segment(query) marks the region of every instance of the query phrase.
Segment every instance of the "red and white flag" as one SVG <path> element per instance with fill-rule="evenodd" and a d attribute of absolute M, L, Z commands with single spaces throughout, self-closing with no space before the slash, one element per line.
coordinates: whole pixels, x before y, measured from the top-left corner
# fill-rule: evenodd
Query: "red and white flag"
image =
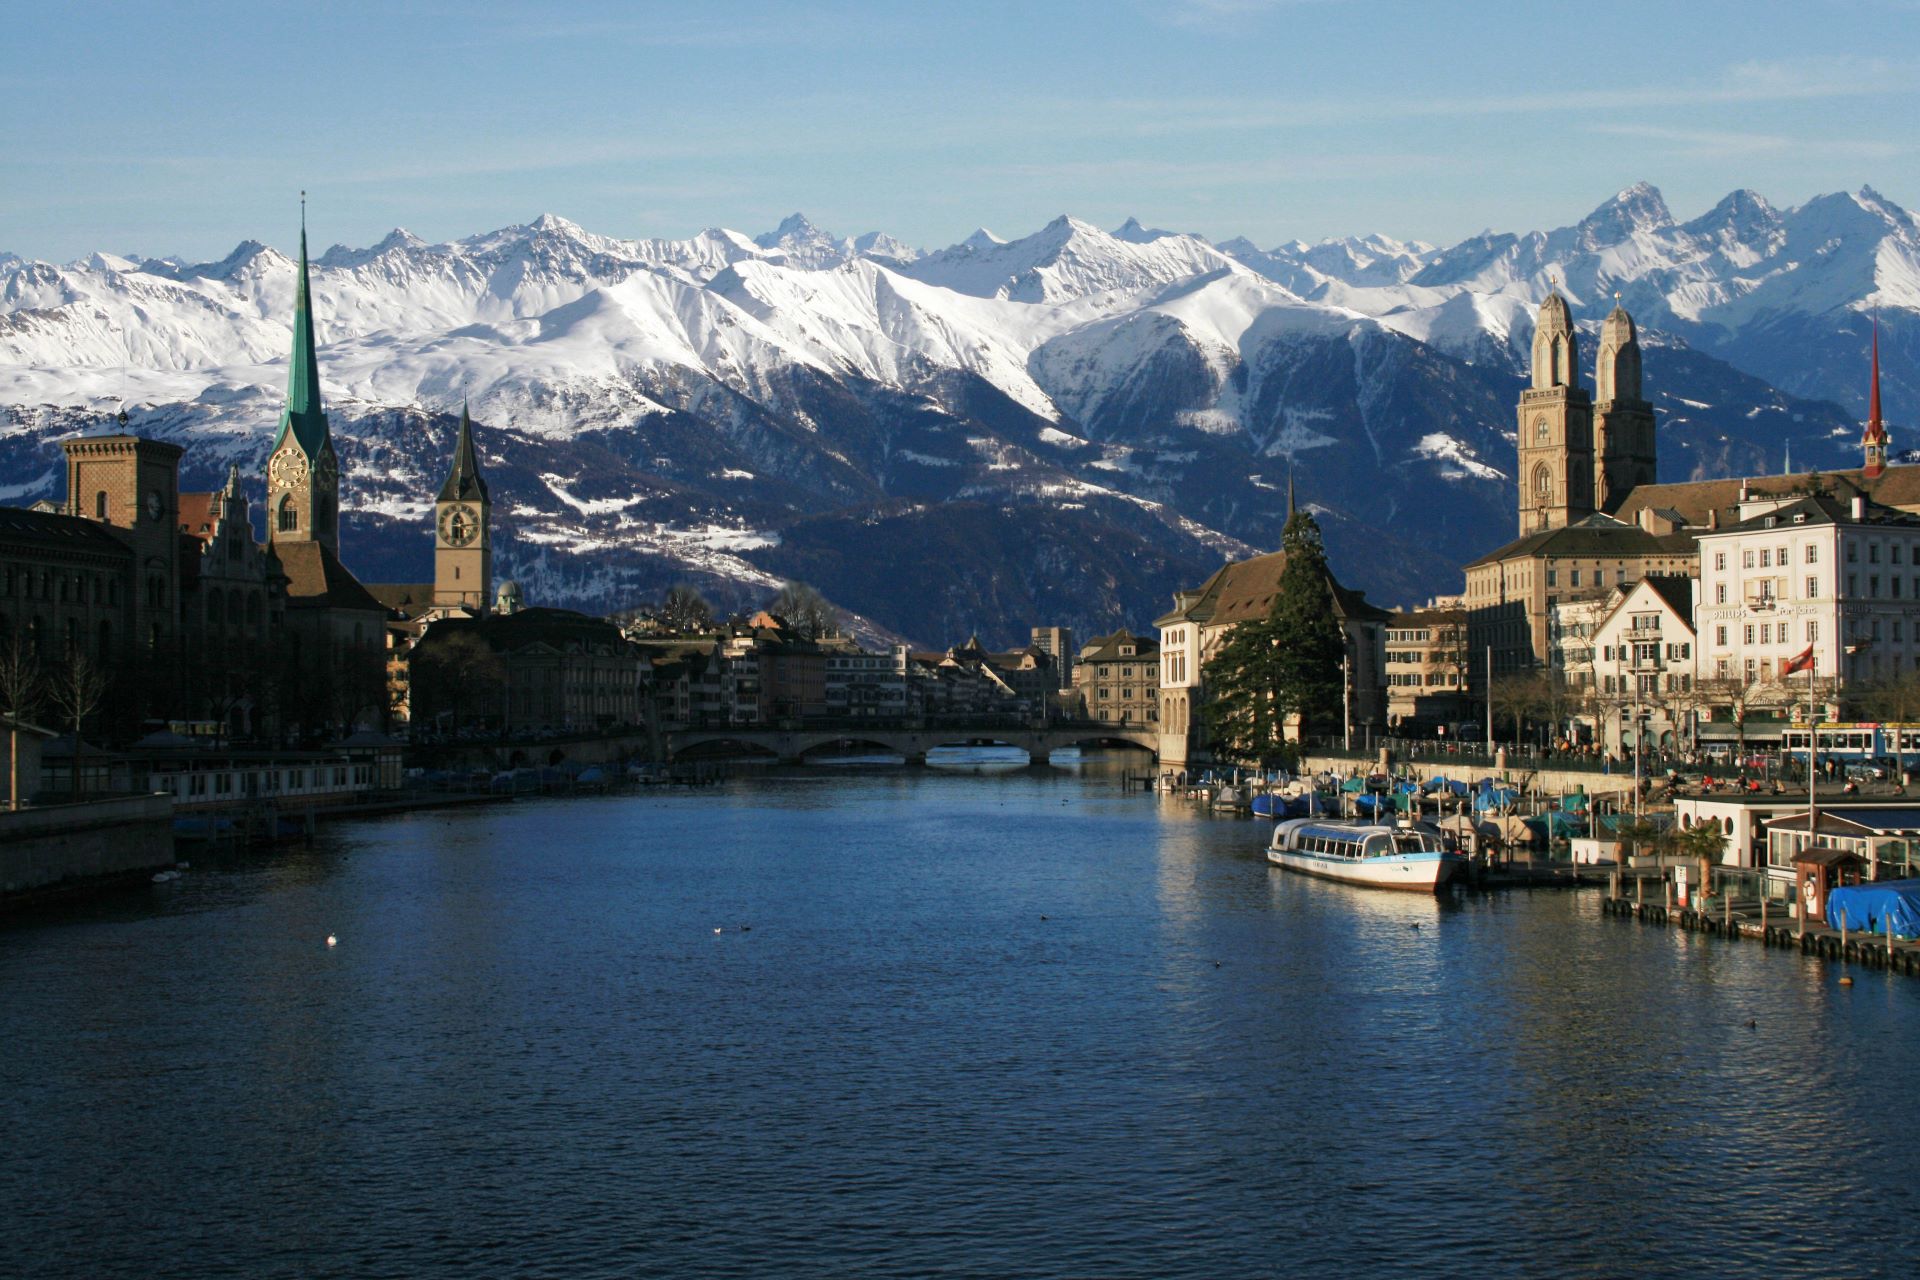
<path fill-rule="evenodd" d="M 1781 673 L 1783 677 L 1805 670 L 1811 670 L 1814 665 L 1814 646 L 1810 644 L 1805 650 L 1784 662 L 1781 668 Z"/>

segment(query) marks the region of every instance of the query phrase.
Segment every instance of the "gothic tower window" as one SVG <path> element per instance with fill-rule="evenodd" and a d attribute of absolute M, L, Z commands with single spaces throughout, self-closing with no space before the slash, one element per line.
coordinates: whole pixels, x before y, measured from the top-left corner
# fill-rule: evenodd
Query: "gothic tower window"
<path fill-rule="evenodd" d="M 290 494 L 282 497 L 277 509 L 277 527 L 280 532 L 287 532 L 296 531 L 298 527 L 298 512 Z"/>
<path fill-rule="evenodd" d="M 1534 473 L 1534 493 L 1537 500 L 1543 503 L 1550 502 L 1552 498 L 1552 482 L 1550 468 L 1543 463 L 1536 466 Z"/>

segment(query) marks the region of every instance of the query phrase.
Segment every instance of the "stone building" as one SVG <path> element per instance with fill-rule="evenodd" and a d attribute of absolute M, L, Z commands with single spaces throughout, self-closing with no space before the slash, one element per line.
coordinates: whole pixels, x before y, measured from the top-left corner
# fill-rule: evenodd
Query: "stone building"
<path fill-rule="evenodd" d="M 1159 718 L 1159 646 L 1155 640 L 1136 636 L 1124 629 L 1107 636 L 1095 638 L 1081 649 L 1075 660 L 1074 688 L 1083 713 L 1089 718 L 1124 725 L 1157 725 Z"/>
<path fill-rule="evenodd" d="M 1594 378 L 1600 399 L 1597 406 L 1579 381 L 1577 336 L 1566 300 L 1553 291 L 1541 305 L 1533 339 L 1530 382 L 1518 401 L 1519 538 L 1469 563 L 1465 583 L 1469 649 L 1476 655 L 1490 654 L 1495 674 L 1536 666 L 1550 660 L 1552 618 L 1558 604 L 1634 583 L 1647 574 L 1691 574 L 1697 566 L 1694 529 L 1686 515 L 1634 498 L 1657 486 L 1653 412 L 1642 391 L 1640 351 L 1632 318 L 1617 304 L 1603 322 Z"/>
<path fill-rule="evenodd" d="M 1402 736 L 1426 736 L 1473 718 L 1468 679 L 1471 657 L 1467 644 L 1467 620 L 1464 608 L 1434 608 L 1394 613 L 1384 622 L 1384 665 L 1388 723 Z"/>

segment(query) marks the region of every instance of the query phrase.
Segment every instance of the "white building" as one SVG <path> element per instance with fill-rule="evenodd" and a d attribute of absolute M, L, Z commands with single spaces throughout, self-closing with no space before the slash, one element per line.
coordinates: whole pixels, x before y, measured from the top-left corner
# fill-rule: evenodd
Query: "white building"
<path fill-rule="evenodd" d="M 1637 723 L 1642 748 L 1677 748 L 1685 744 L 1692 719 L 1696 641 L 1693 620 L 1693 581 L 1679 575 L 1653 575 L 1615 593 L 1608 610 L 1592 630 L 1592 675 L 1600 737 L 1609 750 L 1630 751 L 1635 743 L 1630 730 Z"/>
<path fill-rule="evenodd" d="M 1697 610 L 1697 674 L 1703 679 L 1769 690 L 1781 703 L 1791 705 L 1796 696 L 1779 679 L 1782 664 L 1812 646 L 1815 676 L 1840 683 L 1876 680 L 1914 670 L 1920 647 L 1920 517 L 1852 495 L 1816 494 L 1742 502 L 1738 523 L 1700 534 L 1700 600 Z"/>

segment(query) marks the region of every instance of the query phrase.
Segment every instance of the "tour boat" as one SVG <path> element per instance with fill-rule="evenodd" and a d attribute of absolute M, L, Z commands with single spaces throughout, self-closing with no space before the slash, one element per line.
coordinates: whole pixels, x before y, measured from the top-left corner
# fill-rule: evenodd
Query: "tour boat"
<path fill-rule="evenodd" d="M 1432 831 L 1380 823 L 1348 823 L 1308 818 L 1278 822 L 1268 849 L 1268 861 L 1286 869 L 1322 878 L 1374 887 L 1433 892 L 1467 864 L 1463 855 L 1446 850 L 1441 837 Z"/>

